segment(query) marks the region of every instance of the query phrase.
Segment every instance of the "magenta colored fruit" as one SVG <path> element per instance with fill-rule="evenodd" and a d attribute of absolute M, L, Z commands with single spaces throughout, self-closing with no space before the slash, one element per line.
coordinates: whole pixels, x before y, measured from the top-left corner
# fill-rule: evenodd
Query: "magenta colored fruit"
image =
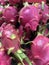
<path fill-rule="evenodd" d="M 6 54 L 4 50 L 1 51 L 0 49 L 0 65 L 11 65 L 11 58 Z"/>
<path fill-rule="evenodd" d="M 0 0 L 0 4 L 3 5 L 7 4 L 6 3 L 6 1 L 4 0 Z"/>
<path fill-rule="evenodd" d="M 10 48 L 14 49 L 11 51 L 14 52 L 18 50 L 20 46 L 20 38 L 17 32 L 11 24 L 9 24 L 5 26 L 3 31 L 2 34 L 2 42 L 5 48 L 5 49 L 9 50 Z"/>
<path fill-rule="evenodd" d="M 42 13 L 43 15 L 42 20 L 45 24 L 49 18 L 49 5 L 48 7 L 45 3 L 44 8 L 44 9 Z"/>
<path fill-rule="evenodd" d="M 44 7 L 42 10 L 42 4 L 40 4 L 39 3 L 38 8 L 40 11 L 42 15 L 41 19 L 44 24 L 46 24 L 48 19 L 49 19 L 49 8 L 46 3 L 45 5 L 44 3 L 43 7 Z"/>
<path fill-rule="evenodd" d="M 33 41 L 32 43 L 33 43 L 31 47 L 33 58 L 34 56 L 34 61 L 38 63 L 35 65 L 39 65 L 37 64 L 42 65 L 47 65 L 48 62 L 49 64 L 49 38 L 46 37 L 42 35 L 38 35 Z M 38 59 L 38 60 L 37 61 L 37 59 Z"/>
<path fill-rule="evenodd" d="M 42 8 L 42 4 L 38 4 L 37 8 L 38 8 L 41 14 L 40 15 L 42 16 L 40 16 L 43 23 L 46 24 L 46 23 L 49 18 L 49 6 L 48 8 L 47 4 L 44 4 Z M 43 7 L 44 7 L 44 8 L 43 9 Z"/>
<path fill-rule="evenodd" d="M 8 6 L 8 7 L 4 9 L 3 14 L 4 19 L 6 23 L 10 23 L 15 24 L 17 20 L 18 12 L 17 14 L 17 9 L 13 6 Z"/>
<path fill-rule="evenodd" d="M 20 0 L 9 0 L 9 3 L 13 5 L 18 4 L 16 3 L 20 3 Z"/>
<path fill-rule="evenodd" d="M 40 17 L 39 12 L 39 11 L 35 6 L 29 5 L 25 7 L 24 7 L 20 10 L 19 17 L 21 25 L 23 25 L 26 30 L 28 28 L 28 26 L 31 30 L 36 31 L 36 29 L 38 25 L 40 19 L 39 15 Z"/>

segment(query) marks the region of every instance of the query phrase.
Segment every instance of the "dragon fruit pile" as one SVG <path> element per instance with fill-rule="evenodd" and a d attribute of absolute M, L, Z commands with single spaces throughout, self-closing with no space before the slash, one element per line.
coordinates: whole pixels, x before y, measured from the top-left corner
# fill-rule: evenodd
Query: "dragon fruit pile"
<path fill-rule="evenodd" d="M 49 6 L 47 5 L 45 0 L 44 1 L 38 0 L 40 1 L 36 0 L 38 1 L 34 0 L 0 0 L 0 65 L 49 65 Z"/>

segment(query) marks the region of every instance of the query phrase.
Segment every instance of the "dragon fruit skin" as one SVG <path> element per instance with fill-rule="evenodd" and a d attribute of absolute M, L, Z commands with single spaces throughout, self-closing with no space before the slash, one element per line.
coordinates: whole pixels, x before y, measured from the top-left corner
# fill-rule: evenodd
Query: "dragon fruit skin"
<path fill-rule="evenodd" d="M 38 65 L 47 65 L 49 62 L 49 39 L 46 37 L 42 35 L 37 36 L 35 39 L 34 39 L 32 43 L 33 43 L 31 47 L 33 58 L 34 56 L 34 60 L 36 64 L 36 65 L 40 64 Z"/>
<path fill-rule="evenodd" d="M 23 25 L 26 30 L 28 26 L 32 31 L 36 31 L 36 29 L 39 24 L 38 25 L 40 18 L 39 12 L 38 9 L 34 6 L 31 5 L 24 7 L 20 10 L 19 17 L 21 25 Z"/>
<path fill-rule="evenodd" d="M 44 9 L 42 13 L 43 14 L 42 19 L 43 22 L 46 23 L 47 23 L 47 21 L 49 18 L 49 8 L 45 3 Z"/>
<path fill-rule="evenodd" d="M 17 20 L 18 12 L 17 14 L 17 9 L 13 6 L 8 6 L 8 7 L 4 9 L 3 14 L 4 19 L 6 23 L 10 23 L 15 24 Z"/>
<path fill-rule="evenodd" d="M 23 2 L 33 3 L 33 0 L 23 0 Z"/>
<path fill-rule="evenodd" d="M 48 4 L 44 4 L 44 9 L 42 9 L 42 4 L 39 4 L 38 7 L 39 11 L 40 9 L 41 15 L 42 13 L 41 19 L 44 24 L 46 24 L 48 19 L 49 19 L 49 9 L 47 5 Z"/>
<path fill-rule="evenodd" d="M 19 49 L 20 45 L 20 40 L 19 36 L 17 32 L 11 24 L 7 24 L 5 27 L 3 24 L 4 29 L 3 27 L 2 38 L 2 43 L 6 50 L 10 50 L 8 49 L 12 48 L 15 49 L 11 52 L 14 52 Z"/>
<path fill-rule="evenodd" d="M 3 5 L 7 4 L 6 3 L 6 0 L 0 0 L 0 4 Z"/>
<path fill-rule="evenodd" d="M 20 0 L 9 0 L 9 3 L 13 5 L 18 4 L 16 3 L 20 3 Z"/>
<path fill-rule="evenodd" d="M 0 50 L 0 65 L 11 65 L 11 57 L 10 57 L 6 54 L 4 50 Z"/>
<path fill-rule="evenodd" d="M 35 4 L 35 5 L 39 10 L 41 14 L 40 15 L 42 16 L 40 16 L 43 23 L 46 24 L 48 19 L 49 19 L 49 6 L 48 8 L 47 4 L 44 3 L 43 7 L 45 8 L 43 10 L 42 8 L 42 4 L 36 3 Z"/>
<path fill-rule="evenodd" d="M 42 0 L 22 0 L 25 2 L 32 3 L 34 2 L 35 4 L 36 2 L 41 3 Z M 44 0 L 42 1 L 46 2 L 46 0 Z"/>

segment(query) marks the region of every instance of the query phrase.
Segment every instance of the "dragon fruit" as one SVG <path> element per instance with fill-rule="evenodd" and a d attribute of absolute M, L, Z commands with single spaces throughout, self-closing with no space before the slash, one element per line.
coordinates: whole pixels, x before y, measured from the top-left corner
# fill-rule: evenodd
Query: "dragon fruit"
<path fill-rule="evenodd" d="M 21 49 L 20 44 L 20 38 L 17 32 L 11 24 L 6 24 L 8 25 L 4 24 L 2 25 L 3 29 L 2 34 L 1 41 L 3 45 L 3 46 L 8 53 L 9 55 L 11 52 L 17 57 L 18 57 L 22 64 L 23 65 L 23 60 L 25 60 L 29 65 L 33 65 L 32 64 L 29 59 L 20 49 Z M 27 58 L 27 59 L 26 60 L 26 58 Z"/>
<path fill-rule="evenodd" d="M 34 4 L 39 10 L 41 14 L 39 15 L 43 15 L 41 17 L 42 22 L 45 24 L 46 24 L 48 19 L 49 19 L 49 6 L 48 8 L 47 3 L 46 5 L 44 1 L 42 1 L 41 5 L 40 3 L 36 3 Z"/>
<path fill-rule="evenodd" d="M 37 27 L 39 24 L 40 17 L 39 12 L 39 11 L 35 6 L 29 5 L 25 7 L 24 7 L 21 9 L 19 14 L 20 24 L 24 26 L 23 27 L 26 29 L 29 28 L 33 31 L 36 31 Z"/>
<path fill-rule="evenodd" d="M 16 3 L 20 3 L 20 0 L 9 0 L 9 3 L 13 5 L 18 4 Z"/>
<path fill-rule="evenodd" d="M 36 65 L 48 65 L 49 63 L 49 38 L 46 37 L 42 35 L 39 35 L 33 40 L 31 48 L 32 52 L 32 56 L 34 57 L 34 62 L 35 60 Z"/>
<path fill-rule="evenodd" d="M 46 3 L 42 1 L 42 3 L 38 5 L 38 9 L 39 9 L 42 15 L 41 19 L 44 24 L 46 24 L 48 19 L 49 19 L 49 6 L 48 8 L 47 4 L 44 4 Z"/>
<path fill-rule="evenodd" d="M 6 49 L 13 48 L 15 50 L 13 52 L 19 49 L 20 45 L 20 40 L 16 30 L 15 30 L 11 24 L 7 24 L 9 25 L 3 26 L 4 28 L 3 27 L 2 38 L 2 42 L 4 46 Z M 9 46 L 9 44 L 10 44 L 10 45 Z"/>
<path fill-rule="evenodd" d="M 47 23 L 47 21 L 49 18 L 49 8 L 45 3 L 44 8 L 42 14 L 43 14 L 42 19 L 43 22 L 46 23 Z"/>
<path fill-rule="evenodd" d="M 5 8 L 3 12 L 3 17 L 6 23 L 10 23 L 15 24 L 17 20 L 18 12 L 17 14 L 17 9 L 13 6 L 9 6 Z"/>
<path fill-rule="evenodd" d="M 25 2 L 32 3 L 34 2 L 35 4 L 36 2 L 41 3 L 42 0 L 22 0 Z M 46 0 L 44 0 L 42 1 L 46 2 Z"/>

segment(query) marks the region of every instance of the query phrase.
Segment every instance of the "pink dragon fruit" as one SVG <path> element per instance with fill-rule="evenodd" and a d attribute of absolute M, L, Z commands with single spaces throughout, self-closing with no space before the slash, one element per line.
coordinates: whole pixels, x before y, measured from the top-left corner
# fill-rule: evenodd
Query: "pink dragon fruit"
<path fill-rule="evenodd" d="M 20 3 L 20 0 L 9 0 L 9 3 L 13 5 L 18 4 L 16 3 Z"/>
<path fill-rule="evenodd" d="M 31 47 L 32 53 L 33 58 L 34 56 L 34 60 L 36 64 L 37 65 L 48 65 L 49 63 L 49 39 L 46 37 L 42 35 L 38 35 L 33 41 L 32 43 L 33 43 Z"/>
<path fill-rule="evenodd" d="M 44 4 L 46 3 L 42 1 L 42 3 L 38 5 L 38 9 L 39 9 L 42 15 L 41 19 L 44 24 L 46 24 L 46 23 L 49 18 L 49 6 L 48 8 L 47 4 Z"/>
<path fill-rule="evenodd" d="M 47 3 L 46 5 L 44 1 L 43 0 L 41 4 L 37 3 L 39 4 L 35 3 L 35 5 L 39 10 L 42 16 L 41 17 L 42 22 L 45 24 L 46 24 L 46 23 L 49 18 L 49 6 L 48 8 Z"/>
<path fill-rule="evenodd" d="M 42 14 L 43 14 L 42 19 L 43 22 L 46 23 L 47 23 L 47 21 L 49 18 L 49 8 L 45 3 L 44 8 Z"/>
<path fill-rule="evenodd" d="M 8 55 L 11 51 L 16 57 L 18 57 L 21 62 L 22 63 L 23 63 L 23 59 L 30 65 L 32 65 L 32 64 L 29 59 L 20 49 L 21 49 L 20 44 L 20 38 L 17 32 L 11 24 L 5 25 L 7 24 L 3 24 L 2 26 L 3 28 L 1 40 L 2 43 L 4 48 L 5 48 L 6 51 L 8 51 Z M 2 30 L 2 29 L 1 28 L 1 30 Z M 26 60 L 26 58 L 27 58 L 27 59 Z M 22 60 L 22 61 L 21 61 L 21 60 Z"/>
<path fill-rule="evenodd" d="M 8 56 L 3 49 L 0 49 L 0 65 L 11 65 L 11 57 Z"/>
<path fill-rule="evenodd" d="M 39 11 L 35 6 L 29 5 L 25 7 L 24 7 L 20 10 L 19 17 L 21 25 L 24 25 L 22 26 L 26 29 L 29 27 L 32 31 L 36 31 L 36 29 L 39 24 L 38 25 L 40 18 Z"/>
<path fill-rule="evenodd" d="M 15 24 L 17 20 L 17 15 L 18 17 L 17 13 L 18 15 L 17 10 L 14 6 L 9 6 L 5 8 L 3 12 L 3 17 L 6 23 L 10 23 Z"/>
<path fill-rule="evenodd" d="M 9 24 L 5 26 L 1 26 L 5 28 L 3 28 L 2 37 L 2 42 L 5 48 L 6 49 L 13 48 L 15 50 L 13 52 L 19 49 L 20 45 L 20 41 L 19 36 L 17 32 L 13 27 L 11 24 Z"/>

